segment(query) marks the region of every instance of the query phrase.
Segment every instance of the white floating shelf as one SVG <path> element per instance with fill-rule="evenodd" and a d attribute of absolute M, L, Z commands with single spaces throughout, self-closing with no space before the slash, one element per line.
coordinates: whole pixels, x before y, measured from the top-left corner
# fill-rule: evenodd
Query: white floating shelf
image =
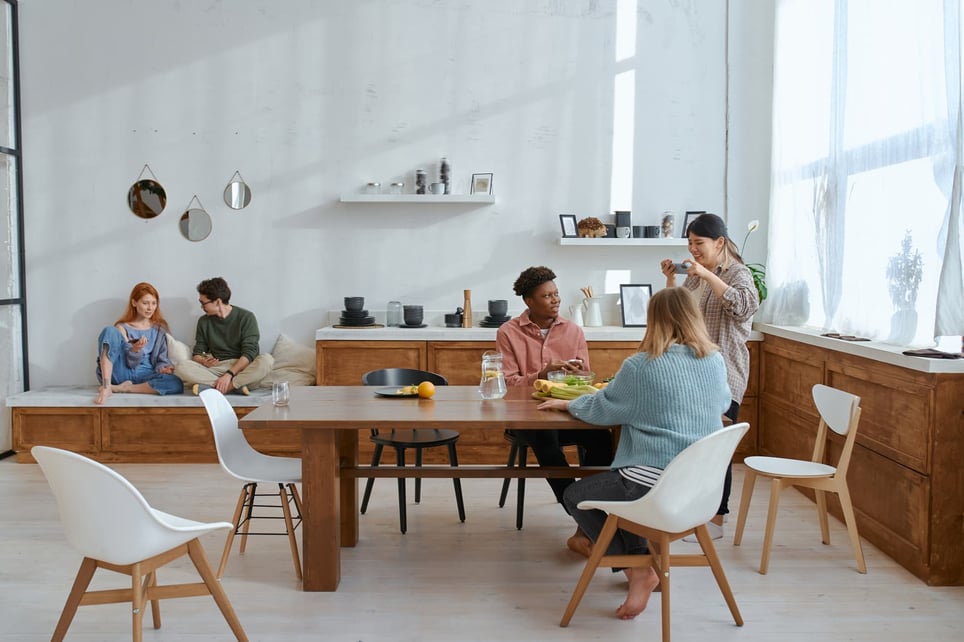
<path fill-rule="evenodd" d="M 476 204 L 490 204 L 495 203 L 495 195 L 489 194 L 456 195 L 412 194 L 362 194 L 353 193 L 341 195 L 340 201 L 347 203 L 386 203 L 451 204 L 467 203 Z"/>
<path fill-rule="evenodd" d="M 608 247 L 615 246 L 686 246 L 689 240 L 685 238 L 580 238 L 568 237 L 570 238 L 559 238 L 559 244 L 565 246 L 604 246 Z"/>

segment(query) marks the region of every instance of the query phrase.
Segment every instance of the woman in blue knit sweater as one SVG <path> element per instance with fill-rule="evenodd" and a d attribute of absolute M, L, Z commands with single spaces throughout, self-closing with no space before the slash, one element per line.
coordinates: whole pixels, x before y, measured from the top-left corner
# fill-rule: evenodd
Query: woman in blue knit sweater
<path fill-rule="evenodd" d="M 595 542 L 607 517 L 602 510 L 579 510 L 576 505 L 583 500 L 633 501 L 646 494 L 672 459 L 693 442 L 722 428 L 722 413 L 728 409 L 731 400 L 723 358 L 709 337 L 695 299 L 685 288 L 667 288 L 656 293 L 650 300 L 647 315 L 648 326 L 638 353 L 625 360 L 611 383 L 595 395 L 586 395 L 571 401 L 546 400 L 538 408 L 563 410 L 588 423 L 600 425 L 621 425 L 619 444 L 610 471 L 585 478 L 570 486 L 564 494 L 564 504 L 579 526 Z M 616 612 L 621 619 L 632 619 L 643 611 L 659 580 L 653 568 L 626 568 L 629 586 L 627 598 Z M 646 539 L 620 529 L 613 539 L 607 555 L 644 554 L 648 551 Z"/>

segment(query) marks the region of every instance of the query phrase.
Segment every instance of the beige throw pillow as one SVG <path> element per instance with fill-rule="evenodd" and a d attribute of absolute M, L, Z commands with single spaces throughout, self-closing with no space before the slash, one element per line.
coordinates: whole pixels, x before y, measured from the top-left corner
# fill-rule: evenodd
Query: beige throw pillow
<path fill-rule="evenodd" d="M 166 335 L 168 351 L 168 355 L 173 365 L 177 366 L 180 361 L 192 359 L 192 353 L 191 348 L 184 343 L 176 339 L 169 333 Z"/>
<path fill-rule="evenodd" d="M 291 386 L 300 386 L 315 385 L 316 378 L 315 351 L 311 348 L 293 341 L 284 334 L 280 334 L 271 352 L 274 359 L 274 366 L 271 372 L 261 383 L 261 387 L 270 387 L 276 381 L 288 381 Z"/>

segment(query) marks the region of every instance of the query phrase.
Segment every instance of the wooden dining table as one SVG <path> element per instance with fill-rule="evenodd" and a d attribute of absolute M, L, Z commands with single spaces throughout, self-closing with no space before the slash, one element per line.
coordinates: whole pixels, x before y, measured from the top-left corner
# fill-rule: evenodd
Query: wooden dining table
<path fill-rule="evenodd" d="M 449 478 L 572 477 L 592 472 L 592 468 L 508 468 L 504 466 L 475 466 L 371 467 L 358 465 L 358 429 L 470 428 L 499 431 L 507 429 L 568 429 L 593 427 L 563 412 L 539 411 L 530 387 L 510 387 L 505 398 L 497 400 L 481 400 L 477 386 L 439 386 L 431 399 L 393 395 L 383 388 L 359 386 L 311 386 L 292 388 L 288 406 L 262 405 L 239 420 L 244 429 L 287 429 L 300 431 L 302 470 L 303 591 L 336 591 L 341 577 L 340 547 L 357 545 L 359 524 L 356 479 L 360 477 L 445 477 Z"/>

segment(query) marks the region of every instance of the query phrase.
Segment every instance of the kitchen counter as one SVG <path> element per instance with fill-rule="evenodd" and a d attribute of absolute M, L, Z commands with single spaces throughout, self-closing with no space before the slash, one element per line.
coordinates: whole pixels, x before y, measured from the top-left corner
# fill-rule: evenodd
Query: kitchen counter
<path fill-rule="evenodd" d="M 316 330 L 316 341 L 329 340 L 372 341 L 495 341 L 497 329 L 480 327 L 464 328 L 450 328 L 430 325 L 424 328 L 413 329 L 393 327 L 355 328 L 341 328 L 327 327 Z M 612 326 L 583 327 L 587 341 L 640 341 L 645 332 L 645 328 Z M 750 341 L 762 341 L 762 334 L 754 331 L 751 335 Z"/>

